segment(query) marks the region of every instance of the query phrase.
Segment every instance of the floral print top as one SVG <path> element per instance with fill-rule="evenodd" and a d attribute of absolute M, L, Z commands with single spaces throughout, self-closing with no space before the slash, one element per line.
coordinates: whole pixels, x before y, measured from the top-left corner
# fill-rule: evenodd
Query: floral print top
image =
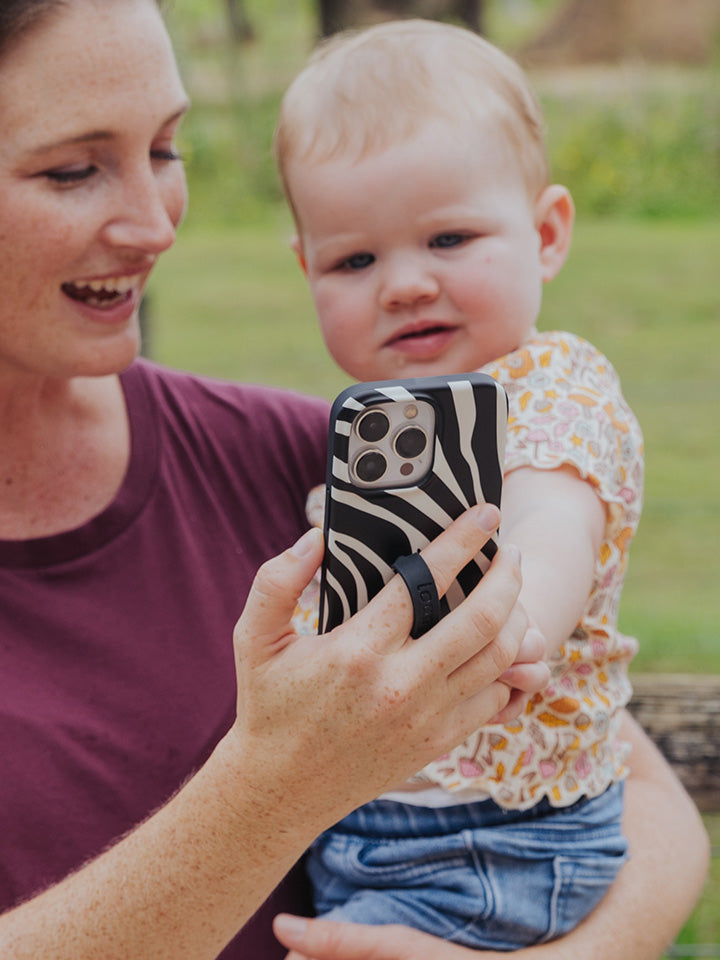
<path fill-rule="evenodd" d="M 522 347 L 482 368 L 502 384 L 509 397 L 509 412 L 505 473 L 524 466 L 551 470 L 569 464 L 594 487 L 606 507 L 607 520 L 603 541 L 596 561 L 594 580 L 580 623 L 551 661 L 551 685 L 531 699 L 523 715 L 506 725 L 486 725 L 455 749 L 426 766 L 412 781 L 414 788 L 438 786 L 447 791 L 490 795 L 501 807 L 528 809 L 545 797 L 555 806 L 567 806 L 583 796 L 595 796 L 626 775 L 627 746 L 618 742 L 619 712 L 631 695 L 627 667 L 638 646 L 635 639 L 622 635 L 617 628 L 618 605 L 628 562 L 628 550 L 641 513 L 643 480 L 643 443 L 640 427 L 622 395 L 619 380 L 609 361 L 588 342 L 569 332 L 534 333 Z M 317 628 L 316 589 L 305 595 L 295 618 L 304 631 Z M 308 502 L 310 522 L 322 524 L 322 500 L 315 491 Z"/>

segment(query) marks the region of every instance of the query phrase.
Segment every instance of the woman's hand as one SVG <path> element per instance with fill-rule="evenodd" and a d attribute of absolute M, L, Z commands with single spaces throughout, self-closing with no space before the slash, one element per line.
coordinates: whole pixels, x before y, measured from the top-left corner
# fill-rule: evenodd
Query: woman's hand
<path fill-rule="evenodd" d="M 280 914 L 275 919 L 273 927 L 276 936 L 283 945 L 292 949 L 285 960 L 468 960 L 482 958 L 486 960 L 500 960 L 508 954 L 492 951 L 480 951 L 449 943 L 427 934 L 399 925 L 367 926 L 344 922 L 312 920 Z M 538 948 L 533 948 L 530 956 L 539 958 Z M 515 951 L 514 956 L 524 955 L 525 951 Z"/>
<path fill-rule="evenodd" d="M 255 788 L 268 791 L 267 804 L 278 803 L 314 832 L 418 770 L 507 708 L 513 686 L 521 686 L 526 694 L 547 684 L 548 668 L 531 660 L 542 655 L 542 642 L 532 630 L 526 641 L 527 617 L 517 601 L 521 580 L 517 551 L 503 547 L 479 585 L 466 600 L 423 636 L 411 640 L 412 607 L 407 588 L 397 575 L 375 599 L 346 623 L 324 636 L 298 636 L 289 623 L 298 597 L 322 559 L 322 536 L 312 530 L 290 549 L 261 567 L 235 633 L 238 686 L 238 718 L 231 733 L 244 759 L 242 768 L 263 771 Z M 461 568 L 475 556 L 499 523 L 499 511 L 487 505 L 470 509 L 422 552 L 442 596 Z M 509 713 L 519 711 L 523 694 L 518 696 Z"/>

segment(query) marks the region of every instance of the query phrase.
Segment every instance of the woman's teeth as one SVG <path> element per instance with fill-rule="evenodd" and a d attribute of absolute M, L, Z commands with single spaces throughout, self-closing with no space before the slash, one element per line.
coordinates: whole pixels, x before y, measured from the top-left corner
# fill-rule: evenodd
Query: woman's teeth
<path fill-rule="evenodd" d="M 128 277 L 106 278 L 102 280 L 63 284 L 62 288 L 67 295 L 74 299 L 95 307 L 99 307 L 108 305 L 126 297 L 139 283 L 139 276 L 135 275 Z"/>

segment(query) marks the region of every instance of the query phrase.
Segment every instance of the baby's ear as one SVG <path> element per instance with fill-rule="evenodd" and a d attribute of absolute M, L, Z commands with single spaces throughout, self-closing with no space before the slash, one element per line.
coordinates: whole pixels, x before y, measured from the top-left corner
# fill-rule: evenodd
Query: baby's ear
<path fill-rule="evenodd" d="M 565 187 L 555 184 L 544 189 L 537 199 L 535 209 L 535 223 L 540 239 L 540 259 L 542 280 L 547 282 L 553 279 L 564 265 L 570 248 L 575 212 L 571 195 Z"/>
<path fill-rule="evenodd" d="M 301 243 L 299 238 L 296 234 L 292 239 L 290 245 L 296 256 L 299 264 L 304 273 L 307 275 L 307 266 Z"/>

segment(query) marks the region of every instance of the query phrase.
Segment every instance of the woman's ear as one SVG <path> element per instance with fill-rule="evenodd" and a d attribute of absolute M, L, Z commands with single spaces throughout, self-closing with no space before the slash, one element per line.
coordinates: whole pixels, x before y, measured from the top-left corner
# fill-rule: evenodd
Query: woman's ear
<path fill-rule="evenodd" d="M 544 189 L 537 199 L 535 209 L 535 222 L 540 240 L 540 259 L 542 280 L 547 283 L 556 276 L 564 264 L 570 249 L 575 210 L 571 195 L 567 189 L 560 185 L 551 185 Z"/>
<path fill-rule="evenodd" d="M 291 248 L 294 252 L 301 268 L 307 277 L 307 266 L 301 243 L 299 238 L 296 234 L 291 241 Z"/>

